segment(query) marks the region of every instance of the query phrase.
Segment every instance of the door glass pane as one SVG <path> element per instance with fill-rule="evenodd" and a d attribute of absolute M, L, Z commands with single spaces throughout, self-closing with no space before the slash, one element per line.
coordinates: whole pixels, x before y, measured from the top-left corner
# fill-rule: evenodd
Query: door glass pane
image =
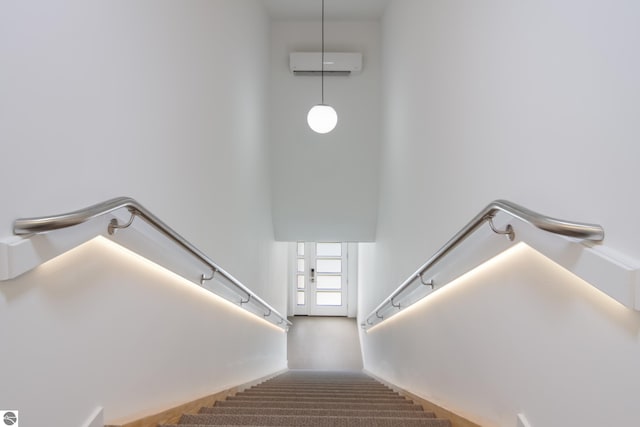
<path fill-rule="evenodd" d="M 342 263 L 341 259 L 317 259 L 316 262 L 317 272 L 322 273 L 340 273 L 341 271 Z"/>
<path fill-rule="evenodd" d="M 304 242 L 298 242 L 297 245 L 297 255 L 300 256 L 304 256 L 304 249 L 305 245 Z"/>
<path fill-rule="evenodd" d="M 303 291 L 298 291 L 297 294 L 297 305 L 305 305 L 305 292 Z"/>
<path fill-rule="evenodd" d="M 342 292 L 329 292 L 323 291 L 325 292 L 316 292 L 316 305 L 321 306 L 340 306 L 342 303 Z"/>
<path fill-rule="evenodd" d="M 321 257 L 340 257 L 342 254 L 342 250 L 341 252 L 342 247 L 341 243 L 316 243 L 316 256 Z"/>
<path fill-rule="evenodd" d="M 342 281 L 342 275 L 330 275 L 332 276 L 324 275 L 317 275 L 316 285 L 317 289 L 341 289 Z"/>
<path fill-rule="evenodd" d="M 305 279 L 304 275 L 298 275 L 297 278 L 297 288 L 300 289 L 304 289 L 305 287 Z"/>
<path fill-rule="evenodd" d="M 304 272 L 305 270 L 305 260 L 303 259 L 298 259 L 297 262 L 297 271 L 300 272 Z"/>

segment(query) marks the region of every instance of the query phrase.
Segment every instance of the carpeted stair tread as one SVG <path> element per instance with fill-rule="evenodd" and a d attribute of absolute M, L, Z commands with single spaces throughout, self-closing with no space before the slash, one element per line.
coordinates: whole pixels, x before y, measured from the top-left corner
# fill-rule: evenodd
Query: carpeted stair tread
<path fill-rule="evenodd" d="M 225 407 L 215 406 L 213 407 L 204 407 L 200 409 L 199 413 L 203 414 L 225 414 L 230 415 L 234 414 L 257 415 L 298 415 L 319 416 L 328 415 L 342 417 L 391 417 L 414 418 L 435 418 L 435 413 L 413 410 L 389 410 L 367 409 L 337 409 L 333 408 L 329 409 L 311 408 L 282 408 L 248 407 Z"/>
<path fill-rule="evenodd" d="M 207 426 L 228 427 L 274 427 L 278 426 L 317 427 L 451 427 L 451 421 L 437 418 L 433 412 L 425 412 L 423 408 L 386 386 L 361 372 L 290 371 L 220 401 L 209 407 L 201 408 L 198 414 L 184 414 L 177 425 L 165 425 L 159 427 L 203 427 Z"/>
<path fill-rule="evenodd" d="M 300 378 L 280 379 L 275 378 L 265 381 L 259 384 L 271 385 L 269 384 L 334 384 L 339 385 L 343 384 L 354 385 L 381 385 L 380 382 L 372 379 L 366 380 L 349 379 L 348 377 L 342 378 L 340 376 L 322 379 L 305 378 L 301 377 Z"/>
<path fill-rule="evenodd" d="M 346 398 L 353 397 L 359 397 L 377 399 L 383 399 L 404 397 L 398 393 L 360 393 L 356 391 L 342 392 L 298 390 L 300 391 L 278 392 L 265 391 L 263 392 L 247 392 L 237 393 L 236 396 L 247 396 L 252 398 L 267 397 L 292 396 L 319 397 L 317 398 L 328 397 Z"/>
<path fill-rule="evenodd" d="M 293 392 L 251 392 L 245 391 L 236 395 L 241 396 L 245 396 L 253 398 L 282 397 L 286 397 L 294 395 L 298 397 L 323 398 L 323 397 L 344 398 L 358 398 L 385 399 L 390 398 L 394 399 L 403 397 L 396 393 L 386 393 L 382 394 L 376 393 L 363 393 L 351 392 L 347 393 L 323 392 L 311 392 L 307 391 Z"/>
<path fill-rule="evenodd" d="M 278 416 L 260 415 L 225 415 L 203 414 L 187 414 L 182 416 L 179 425 L 189 424 L 198 425 L 232 425 L 255 426 L 285 426 L 308 427 L 411 427 L 415 426 L 438 427 L 451 427 L 450 421 L 436 418 L 391 418 L 357 417 L 313 416 L 292 416 L 282 415 Z"/>
<path fill-rule="evenodd" d="M 389 390 L 389 388 L 383 385 L 364 385 L 342 384 L 328 383 L 324 384 L 314 383 L 294 384 L 290 383 L 283 383 L 281 384 L 263 384 L 255 386 L 256 388 L 265 389 L 285 389 L 314 388 L 323 389 L 321 388 L 339 389 L 374 390 Z"/>
<path fill-rule="evenodd" d="M 309 388 L 310 385 L 316 388 L 346 389 L 369 390 L 390 390 L 390 388 L 382 384 L 370 384 L 364 385 L 344 384 L 328 383 L 324 384 L 314 383 L 299 384 L 291 383 L 271 384 L 263 383 L 251 387 L 254 389 L 280 389 Z"/>
<path fill-rule="evenodd" d="M 315 379 L 312 378 L 306 379 L 277 380 L 274 379 L 263 382 L 262 385 L 281 385 L 285 384 L 290 385 L 304 385 L 308 384 L 329 385 L 342 386 L 340 385 L 351 386 L 379 386 L 383 384 L 374 380 L 352 380 L 345 378 L 333 377 L 335 378 Z"/>
<path fill-rule="evenodd" d="M 384 387 L 384 385 L 380 383 L 376 382 L 359 382 L 337 381 L 284 381 L 274 382 L 268 381 L 260 384 L 263 386 L 305 386 L 313 384 L 319 386 L 347 387 Z"/>
<path fill-rule="evenodd" d="M 336 393 L 342 394 L 357 393 L 367 395 L 381 395 L 398 394 L 393 390 L 388 389 L 384 390 L 358 389 L 348 388 L 322 388 L 311 386 L 307 387 L 291 388 L 274 388 L 248 389 L 242 392 L 248 392 L 249 394 L 266 393 Z"/>
<path fill-rule="evenodd" d="M 334 408 L 339 409 L 360 409 L 403 410 L 422 410 L 421 406 L 409 402 L 393 403 L 385 403 L 353 402 L 349 403 L 341 402 L 311 402 L 283 401 L 278 402 L 268 401 L 245 401 L 239 400 L 235 401 L 226 400 L 216 402 L 214 406 L 229 407 L 259 407 L 282 408 L 309 408 L 330 409 Z"/>
<path fill-rule="evenodd" d="M 288 385 L 290 386 L 283 385 L 279 386 L 256 386 L 247 390 L 284 391 L 309 390 L 351 391 L 374 392 L 376 393 L 385 392 L 392 392 L 394 391 L 386 387 L 372 387 L 368 386 L 356 387 L 350 386 L 312 385 Z"/>
<path fill-rule="evenodd" d="M 351 397 L 347 398 L 337 397 L 323 397 L 301 396 L 294 395 L 284 396 L 265 396 L 267 397 L 253 396 L 237 395 L 235 396 L 230 396 L 226 399 L 231 400 L 254 401 L 294 401 L 303 402 L 307 401 L 322 402 L 336 402 L 355 403 L 360 401 L 364 401 L 372 403 L 400 403 L 405 402 L 408 404 L 413 402 L 403 397 L 376 398 L 364 397 Z"/>
<path fill-rule="evenodd" d="M 347 388 L 342 389 L 330 388 L 320 388 L 316 387 L 312 388 L 306 387 L 308 388 L 299 387 L 301 388 L 253 388 L 242 391 L 244 393 L 254 394 L 275 393 L 312 393 L 316 394 L 327 393 L 346 394 L 353 393 L 357 393 L 365 395 L 385 395 L 392 394 L 397 395 L 398 393 L 390 389 L 381 390 L 359 389 Z"/>

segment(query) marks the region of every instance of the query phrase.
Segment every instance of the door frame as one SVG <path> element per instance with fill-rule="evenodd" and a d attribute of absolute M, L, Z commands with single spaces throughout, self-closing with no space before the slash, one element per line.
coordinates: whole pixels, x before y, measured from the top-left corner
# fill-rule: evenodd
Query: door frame
<path fill-rule="evenodd" d="M 347 311 L 347 317 L 352 318 L 357 317 L 358 294 L 358 248 L 359 244 L 355 242 L 347 242 L 347 279 L 345 298 Z M 287 315 L 292 316 L 296 315 L 297 265 L 296 261 L 297 257 L 297 246 L 298 242 L 289 242 L 288 247 L 288 293 Z M 306 267 L 305 281 L 308 281 L 308 273 L 309 269 Z M 310 314 L 297 314 L 300 315 L 312 315 Z"/>

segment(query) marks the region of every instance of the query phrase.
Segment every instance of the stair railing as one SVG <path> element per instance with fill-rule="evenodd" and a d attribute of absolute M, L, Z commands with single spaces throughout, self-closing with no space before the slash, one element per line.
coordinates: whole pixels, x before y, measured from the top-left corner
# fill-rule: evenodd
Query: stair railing
<path fill-rule="evenodd" d="M 117 230 L 129 227 L 138 216 L 191 255 L 200 261 L 210 269 L 210 276 L 201 273 L 200 285 L 204 285 L 205 281 L 212 280 L 216 274 L 221 275 L 243 293 L 246 294 L 246 299 L 242 299 L 240 303 L 241 307 L 250 301 L 263 308 L 263 317 L 286 330 L 292 324 L 287 319 L 238 280 L 219 266 L 205 254 L 135 200 L 127 197 L 119 197 L 73 212 L 53 216 L 19 219 L 14 221 L 14 234 L 18 235 L 37 234 L 74 226 L 111 213 L 118 210 L 126 208 L 130 214 L 130 219 L 122 225 L 116 218 L 111 219 L 107 230 L 110 235 L 114 234 Z"/>
<path fill-rule="evenodd" d="M 510 223 L 502 230 L 496 229 L 493 220 L 498 213 L 502 212 L 544 231 L 585 241 L 599 242 L 604 239 L 604 229 L 599 225 L 566 221 L 545 216 L 508 201 L 504 200 L 495 200 L 486 207 L 463 228 L 456 234 L 414 273 L 410 276 L 365 318 L 365 322 L 361 324 L 362 328 L 368 329 L 384 320 L 386 316 L 379 314 L 390 308 L 402 309 L 407 307 L 402 307 L 394 302 L 402 298 L 402 294 L 417 280 L 420 280 L 421 284 L 429 287 L 433 290 L 435 286 L 433 279 L 425 280 L 425 273 L 457 247 L 484 224 L 488 223 L 492 231 L 497 234 L 506 235 L 512 242 L 515 238 L 515 232 Z"/>

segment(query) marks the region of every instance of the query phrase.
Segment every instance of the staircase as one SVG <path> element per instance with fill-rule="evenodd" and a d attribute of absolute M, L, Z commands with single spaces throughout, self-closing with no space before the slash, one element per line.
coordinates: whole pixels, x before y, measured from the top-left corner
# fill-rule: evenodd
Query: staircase
<path fill-rule="evenodd" d="M 198 427 L 210 425 L 221 426 L 291 426 L 314 427 L 410 427 L 414 426 L 435 427 L 452 427 L 449 420 L 436 418 L 433 413 L 424 411 L 422 407 L 405 398 L 377 381 L 360 372 L 350 371 L 290 371 L 221 401 L 216 402 L 214 406 L 201 408 L 198 414 L 184 414 L 177 425 L 164 425 L 160 427 Z"/>

